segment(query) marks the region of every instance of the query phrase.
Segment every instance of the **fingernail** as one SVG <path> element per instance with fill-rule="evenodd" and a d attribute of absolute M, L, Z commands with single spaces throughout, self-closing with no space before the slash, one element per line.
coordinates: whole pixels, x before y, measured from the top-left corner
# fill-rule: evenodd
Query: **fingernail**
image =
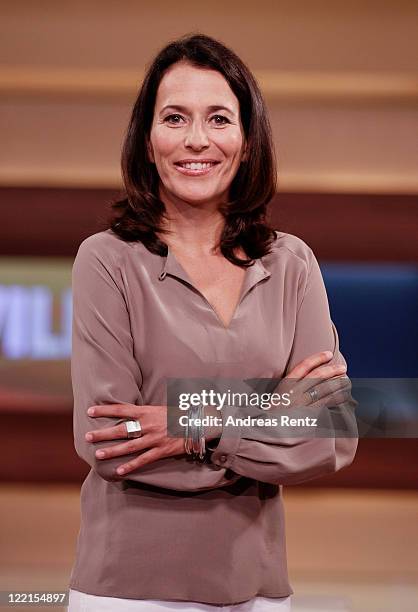
<path fill-rule="evenodd" d="M 87 433 L 85 437 L 87 441 L 92 441 L 93 437 L 91 433 Z"/>
<path fill-rule="evenodd" d="M 118 474 L 122 474 L 125 473 L 125 469 L 121 467 L 118 467 L 120 468 L 116 468 L 118 469 L 116 470 Z"/>
<path fill-rule="evenodd" d="M 103 450 L 99 450 L 96 452 L 96 456 L 100 458 L 103 458 L 105 456 L 105 452 Z"/>
<path fill-rule="evenodd" d="M 94 414 L 94 409 L 92 408 L 90 408 L 87 410 L 87 414 L 90 415 L 90 416 Z"/>

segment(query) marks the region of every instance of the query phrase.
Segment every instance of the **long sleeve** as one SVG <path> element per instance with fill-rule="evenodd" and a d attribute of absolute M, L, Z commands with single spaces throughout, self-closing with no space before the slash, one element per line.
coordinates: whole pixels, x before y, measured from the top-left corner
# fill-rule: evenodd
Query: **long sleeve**
<path fill-rule="evenodd" d="M 87 416 L 87 409 L 93 405 L 127 403 L 139 405 L 143 403 L 140 389 L 142 380 L 140 368 L 133 356 L 133 341 L 130 332 L 129 315 L 121 293 L 114 279 L 112 262 L 104 260 L 103 256 L 99 255 L 88 239 L 81 244 L 73 265 L 72 276 L 73 313 L 71 371 L 74 402 L 73 423 L 75 448 L 78 455 L 106 480 L 114 480 L 114 471 L 117 466 L 128 461 L 134 454 L 109 460 L 98 460 L 95 455 L 96 450 L 115 444 L 116 440 L 90 443 L 85 440 L 85 434 L 89 431 L 113 426 L 125 419 L 102 417 L 95 418 Z"/>
<path fill-rule="evenodd" d="M 253 425 L 246 427 L 233 425 L 230 432 L 225 426 L 218 444 L 211 456 L 213 462 L 242 475 L 266 482 L 285 485 L 296 484 L 334 472 L 352 463 L 358 444 L 358 433 L 354 410 L 357 403 L 352 399 L 334 407 L 312 407 L 311 416 L 315 416 L 323 423 L 329 423 L 330 437 L 283 437 L 276 435 L 269 435 L 266 428 Z M 339 350 L 338 333 L 331 319 L 326 291 L 319 266 L 313 252 L 309 249 L 310 260 L 307 269 L 297 310 L 293 344 L 284 375 L 288 374 L 294 366 L 308 356 L 321 351 L 330 350 L 334 353 L 330 363 L 347 363 Z M 234 418 L 257 414 L 249 407 L 226 406 L 222 410 L 222 419 L 225 424 L 230 416 Z M 332 436 L 334 418 L 348 435 Z"/>
<path fill-rule="evenodd" d="M 124 477 L 115 474 L 116 468 L 137 456 L 138 452 L 101 460 L 96 458 L 95 451 L 115 444 L 121 441 L 112 440 L 93 443 L 85 441 L 85 434 L 90 431 L 113 426 L 123 422 L 125 418 L 89 417 L 86 410 L 93 405 L 128 403 L 138 405 L 144 404 L 141 388 L 143 379 L 140 365 L 134 355 L 134 344 L 131 332 L 129 311 L 123 294 L 119 263 L 114 253 L 104 253 L 102 245 L 90 237 L 81 244 L 73 265 L 72 276 L 73 310 L 71 372 L 74 403 L 73 419 L 74 441 L 76 452 L 86 462 L 104 479 L 110 481 L 130 480 L 173 490 L 196 490 L 223 486 L 239 479 L 239 475 L 226 476 L 211 465 L 201 465 L 186 460 L 185 456 L 166 457 L 130 472 Z"/>

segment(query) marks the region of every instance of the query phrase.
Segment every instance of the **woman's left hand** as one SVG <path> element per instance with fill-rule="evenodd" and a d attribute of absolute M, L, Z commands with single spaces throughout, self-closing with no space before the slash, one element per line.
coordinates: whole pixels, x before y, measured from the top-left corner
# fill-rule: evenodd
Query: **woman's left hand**
<path fill-rule="evenodd" d="M 96 405 L 89 408 L 87 414 L 92 417 L 118 417 L 127 420 L 139 420 L 143 434 L 137 438 L 127 439 L 127 430 L 124 421 L 115 426 L 87 432 L 85 436 L 86 441 L 93 443 L 105 440 L 122 439 L 128 440 L 96 451 L 96 458 L 102 460 L 142 451 L 137 457 L 122 465 L 116 470 L 119 475 L 125 474 L 145 465 L 165 457 L 185 454 L 184 441 L 183 437 L 167 437 L 167 406 L 143 405 L 139 406 L 131 404 L 110 404 L 106 405 Z"/>

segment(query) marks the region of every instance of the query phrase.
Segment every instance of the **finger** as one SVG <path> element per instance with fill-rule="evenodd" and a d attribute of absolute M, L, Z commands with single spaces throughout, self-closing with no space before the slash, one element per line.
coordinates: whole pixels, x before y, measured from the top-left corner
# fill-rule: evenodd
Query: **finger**
<path fill-rule="evenodd" d="M 125 423 L 122 423 L 115 426 L 87 432 L 85 437 L 88 442 L 96 442 L 105 440 L 122 439 L 127 439 L 127 429 Z"/>
<path fill-rule="evenodd" d="M 294 406 L 305 406 L 313 403 L 312 400 L 311 392 L 315 391 L 315 401 L 325 398 L 343 389 L 351 392 L 352 385 L 349 377 L 345 375 L 335 376 L 330 379 L 320 380 L 306 377 L 297 383 L 291 391 L 292 399 L 291 404 Z"/>
<path fill-rule="evenodd" d="M 140 410 L 143 406 L 137 406 L 133 404 L 107 404 L 105 405 L 96 405 L 92 406 L 87 410 L 87 414 L 94 417 L 101 416 L 114 416 L 137 418 L 135 417 L 140 416 Z"/>
<path fill-rule="evenodd" d="M 340 407 L 347 403 L 353 400 L 350 389 L 340 389 L 334 393 L 329 396 L 326 400 L 326 404 L 328 408 L 335 407 Z"/>
<path fill-rule="evenodd" d="M 346 366 L 342 364 L 335 364 L 333 365 L 328 365 L 317 368 L 303 378 L 301 379 L 292 379 L 287 377 L 279 383 L 278 388 L 283 393 L 284 391 L 293 394 L 293 398 L 298 397 L 313 387 L 317 387 L 346 373 Z M 321 393 L 325 390 L 321 389 Z"/>
<path fill-rule="evenodd" d="M 342 374 L 334 377 L 320 384 L 324 386 L 332 392 L 336 392 L 342 389 L 351 391 L 352 385 L 350 378 L 346 374 Z"/>
<path fill-rule="evenodd" d="M 309 356 L 303 360 L 293 368 L 291 372 L 285 378 L 302 378 L 308 374 L 312 369 L 326 362 L 330 361 L 333 355 L 331 351 L 322 351 Z"/>
<path fill-rule="evenodd" d="M 305 392 L 311 389 L 316 389 L 318 393 L 324 396 L 334 392 L 342 388 L 351 388 L 351 379 L 343 372 L 340 374 L 336 374 L 337 370 L 336 370 L 331 378 L 326 378 L 322 377 L 318 379 L 316 378 L 306 377 L 298 384 L 298 388 Z"/>
<path fill-rule="evenodd" d="M 128 440 L 122 443 L 112 445 L 105 448 L 100 449 L 95 452 L 96 457 L 102 460 L 137 452 L 142 451 L 149 447 L 151 445 L 151 441 L 145 436 L 136 439 Z"/>
<path fill-rule="evenodd" d="M 314 369 L 307 374 L 305 378 L 310 379 L 317 379 L 319 384 L 324 381 L 335 376 L 346 372 L 347 367 L 343 364 L 333 364 L 331 365 L 324 365 Z"/>
<path fill-rule="evenodd" d="M 315 403 L 310 404 L 309 408 L 325 407 L 327 408 L 340 407 L 352 400 L 352 398 L 350 390 L 340 390 L 335 393 L 328 395 L 321 399 L 315 400 Z"/>
<path fill-rule="evenodd" d="M 142 454 L 136 458 L 118 467 L 116 471 L 118 475 L 126 474 L 147 464 L 151 463 L 155 461 L 161 457 L 161 451 L 155 447 Z"/>

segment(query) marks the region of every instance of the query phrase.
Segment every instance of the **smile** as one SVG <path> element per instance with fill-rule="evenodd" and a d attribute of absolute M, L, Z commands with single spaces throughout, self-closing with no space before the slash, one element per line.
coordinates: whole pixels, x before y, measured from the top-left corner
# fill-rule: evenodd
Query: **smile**
<path fill-rule="evenodd" d="M 186 163 L 182 164 L 176 163 L 174 164 L 178 171 L 185 175 L 194 176 L 198 176 L 207 174 L 211 172 L 214 167 L 218 165 L 219 162 L 206 162 L 202 163 Z"/>

